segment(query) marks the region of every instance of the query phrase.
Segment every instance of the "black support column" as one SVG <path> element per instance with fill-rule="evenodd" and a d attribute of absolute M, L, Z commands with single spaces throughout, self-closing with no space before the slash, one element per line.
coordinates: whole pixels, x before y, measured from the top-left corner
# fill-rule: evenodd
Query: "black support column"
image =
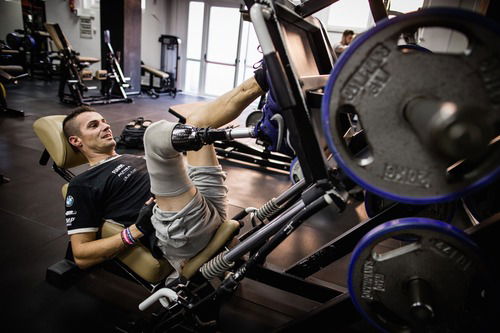
<path fill-rule="evenodd" d="M 110 30 L 111 40 L 111 44 L 115 52 L 120 54 L 120 62 L 124 75 L 131 78 L 130 82 L 131 88 L 126 90 L 128 94 L 140 92 L 141 79 L 140 75 L 141 57 L 141 1 L 137 0 L 106 0 L 100 2 L 101 38 L 101 59 L 106 59 L 107 46 L 104 44 L 103 33 L 106 30 Z"/>

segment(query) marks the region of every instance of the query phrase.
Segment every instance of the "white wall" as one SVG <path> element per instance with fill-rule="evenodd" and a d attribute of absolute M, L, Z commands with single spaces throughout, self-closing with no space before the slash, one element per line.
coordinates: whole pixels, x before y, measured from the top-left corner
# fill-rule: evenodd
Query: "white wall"
<path fill-rule="evenodd" d="M 61 29 L 71 44 L 73 49 L 81 54 L 82 56 L 99 58 L 101 57 L 100 48 L 101 39 L 100 14 L 98 5 L 93 7 L 84 9 L 80 11 L 80 15 L 88 17 L 89 16 L 93 16 L 92 25 L 92 39 L 80 38 L 80 18 L 70 11 L 67 0 L 46 0 L 46 15 L 48 23 L 57 23 L 60 25 Z M 101 68 L 101 63 L 99 62 L 91 66 L 91 70 L 94 71 Z M 84 1 L 79 1 L 81 8 L 83 6 Z M 112 34 L 110 38 L 114 38 Z"/>
<path fill-rule="evenodd" d="M 158 40 L 162 34 L 167 34 L 167 27 L 169 20 L 169 12 L 168 8 L 170 0 L 146 0 L 146 9 L 142 11 L 141 48 L 141 58 L 145 64 L 156 68 L 160 68 L 161 60 L 161 45 Z"/>
<path fill-rule="evenodd" d="M 178 74 L 177 89 L 183 89 L 185 80 L 186 47 L 187 32 L 188 26 L 189 0 L 166 0 L 168 9 L 167 28 L 167 34 L 176 36 L 181 39 L 181 43 L 179 47 L 179 54 L 180 58 L 178 70 Z"/>
<path fill-rule="evenodd" d="M 92 24 L 93 30 L 93 39 L 88 39 L 80 38 L 79 18 L 74 14 L 70 12 L 67 0 L 46 0 L 47 21 L 53 23 L 59 23 L 63 31 L 75 50 L 81 53 L 81 55 L 99 58 L 101 54 L 100 49 L 102 34 L 100 24 L 99 1 L 86 1 L 82 0 L 78 1 L 80 8 L 79 14 L 85 16 L 93 16 Z M 179 0 L 146 0 L 145 10 L 142 11 L 141 30 L 141 59 L 147 64 L 154 67 L 159 68 L 160 66 L 161 44 L 157 41 L 161 34 L 174 34 L 166 28 L 172 26 L 171 21 L 176 19 L 176 15 L 169 15 L 171 3 L 175 4 Z M 95 2 L 95 5 L 88 8 L 83 8 L 85 4 Z M 92 70 L 100 69 L 101 63 L 93 65 Z M 111 40 L 113 40 L 113 34 L 111 31 Z"/>
<path fill-rule="evenodd" d="M 23 25 L 21 4 L 21 0 L 10 1 L 0 0 L 0 40 L 5 40 L 7 34 L 12 32 L 16 29 L 23 29 Z"/>

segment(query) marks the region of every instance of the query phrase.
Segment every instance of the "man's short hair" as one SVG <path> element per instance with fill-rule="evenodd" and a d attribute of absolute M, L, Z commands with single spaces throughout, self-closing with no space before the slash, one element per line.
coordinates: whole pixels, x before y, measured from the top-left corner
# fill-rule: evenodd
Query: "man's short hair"
<path fill-rule="evenodd" d="M 76 108 L 68 115 L 67 115 L 63 121 L 63 132 L 67 140 L 69 140 L 69 137 L 74 135 L 78 135 L 80 134 L 80 130 L 78 126 L 74 121 L 75 118 L 79 115 L 86 112 L 96 112 L 96 110 L 88 106 L 81 106 Z"/>
<path fill-rule="evenodd" d="M 346 30 L 343 32 L 343 36 L 346 37 L 350 35 L 354 35 L 355 34 L 353 30 Z"/>

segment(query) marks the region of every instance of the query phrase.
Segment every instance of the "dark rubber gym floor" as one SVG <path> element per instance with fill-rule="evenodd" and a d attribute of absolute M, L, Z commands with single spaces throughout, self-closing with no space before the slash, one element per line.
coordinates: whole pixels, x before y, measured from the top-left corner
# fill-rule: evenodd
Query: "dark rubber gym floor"
<path fill-rule="evenodd" d="M 51 169 L 50 165 L 44 166 L 38 164 L 43 148 L 32 129 L 33 122 L 43 116 L 69 113 L 73 107 L 61 104 L 56 96 L 58 81 L 26 80 L 17 87 L 8 87 L 8 107 L 25 110 L 26 118 L 17 118 L 0 115 L 0 173 L 11 181 L 0 186 L 0 283 L 2 310 L 2 332 L 114 332 L 126 327 L 128 321 L 138 315 L 137 304 L 149 295 L 146 290 L 131 282 L 101 269 L 95 269 L 69 288 L 58 289 L 45 281 L 46 268 L 63 258 L 68 240 L 63 215 L 64 208 L 60 190 L 65 181 Z M 246 278 L 230 301 L 221 311 L 221 332 L 262 332 L 271 331 L 315 309 L 321 304 Z M 353 206 L 339 217 L 327 211 L 314 216 L 295 232 L 268 257 L 266 266 L 279 271 L 285 269 L 354 225 L 364 216 L 363 206 Z M 244 207 L 258 207 L 290 186 L 288 174 L 246 166 L 232 161 L 222 160 L 222 164 L 228 175 L 227 182 L 229 189 L 229 215 L 232 216 Z M 170 105 L 197 101 L 201 98 L 180 94 L 174 99 L 166 95 L 154 100 L 145 95 L 135 96 L 132 104 L 121 103 L 95 107 L 111 124 L 115 136 L 119 135 L 126 123 L 138 116 L 153 120 L 174 119 L 167 111 Z M 310 280 L 339 289 L 345 288 L 345 267 L 349 258 L 344 258 L 314 275 Z M 333 321 L 325 331 L 334 331 L 338 324 Z M 236 122 L 243 124 L 248 108 Z M 370 328 L 363 326 L 360 332 L 367 332 Z M 74 172 L 82 172 L 81 167 Z"/>

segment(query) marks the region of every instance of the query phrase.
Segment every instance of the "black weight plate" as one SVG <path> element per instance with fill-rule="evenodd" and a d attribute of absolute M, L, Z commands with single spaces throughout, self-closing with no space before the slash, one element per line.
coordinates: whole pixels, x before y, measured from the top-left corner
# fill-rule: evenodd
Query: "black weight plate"
<path fill-rule="evenodd" d="M 474 326 L 479 331 L 492 325 L 487 296 L 490 290 L 484 265 L 477 245 L 462 231 L 444 222 L 425 218 L 405 218 L 384 223 L 366 234 L 353 251 L 349 267 L 348 286 L 353 303 L 365 318 L 381 330 L 391 332 L 467 332 Z M 417 280 L 427 287 L 422 301 L 418 304 L 418 298 L 411 297 L 410 284 Z M 383 241 L 399 237 L 413 240 L 408 242 L 402 242 L 400 247 L 392 246 L 385 249 Z M 411 304 L 417 305 L 412 311 L 430 309 L 427 320 L 418 320 L 416 314 L 412 313 Z"/>
<path fill-rule="evenodd" d="M 455 9 L 432 8 L 404 15 L 382 22 L 356 39 L 335 65 L 325 90 L 322 106 L 323 129 L 330 149 L 339 165 L 354 181 L 364 188 L 387 199 L 414 204 L 433 203 L 453 200 L 473 189 L 488 183 L 500 172 L 500 141 L 490 145 L 490 151 L 474 163 L 463 163 L 461 177 L 450 177 L 450 162 L 437 158 L 434 152 L 422 143 L 403 115 L 403 108 L 409 100 L 418 96 L 435 96 L 441 100 L 452 101 L 460 105 L 474 105 L 483 110 L 492 110 L 493 118 L 498 120 L 500 113 L 500 98 L 498 89 L 492 87 L 491 82 L 500 82 L 500 29 L 482 16 L 466 11 Z M 404 31 L 425 27 L 448 27 L 461 32 L 469 39 L 469 49 L 462 54 L 448 54 L 421 52 L 402 52 L 397 44 L 400 34 Z M 365 134 L 365 150 L 353 152 L 346 138 L 346 117 L 355 114 Z"/>
<path fill-rule="evenodd" d="M 462 199 L 465 206 L 476 220 L 476 221 L 481 222 L 491 217 L 496 214 L 500 213 L 500 177 L 493 182 L 482 188 L 469 194 Z"/>

